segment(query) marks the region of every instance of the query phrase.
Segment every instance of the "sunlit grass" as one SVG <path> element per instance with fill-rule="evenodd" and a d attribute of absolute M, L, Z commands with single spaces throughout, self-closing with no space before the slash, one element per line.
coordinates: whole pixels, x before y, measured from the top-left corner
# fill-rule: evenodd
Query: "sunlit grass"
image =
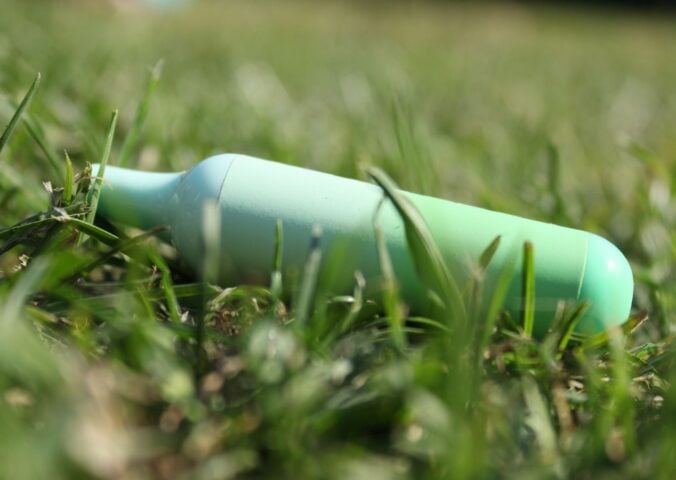
<path fill-rule="evenodd" d="M 521 7 L 399 3 L 387 6 L 332 2 L 203 2 L 199 8 L 166 12 L 115 10 L 100 3 L 3 1 L 0 17 L 0 342 L 0 478 L 317 478 L 672 477 L 676 469 L 676 396 L 671 388 L 675 240 L 673 190 L 676 154 L 676 35 L 670 19 L 614 13 Z M 323 274 L 341 259 L 322 249 L 322 232 L 316 231 L 298 278 L 283 278 L 284 223 L 279 222 L 268 285 L 215 285 L 216 229 L 207 227 L 204 269 L 191 273 L 172 249 L 147 232 L 128 231 L 94 216 L 100 179 L 92 178 L 87 162 L 176 171 L 220 151 L 245 153 L 375 182 L 402 215 L 411 252 L 435 308 L 424 318 L 404 305 L 381 241 L 382 298 L 373 300 L 359 271 L 350 292 L 334 292 Z M 469 284 L 455 284 L 417 211 L 397 194 L 395 186 L 593 231 L 614 240 L 628 256 L 636 275 L 635 313 L 624 329 L 581 340 L 572 333 L 587 304 L 562 306 L 542 340 L 532 339 L 532 305 L 539 291 L 532 281 L 532 256 L 524 254 L 522 317 L 500 313 L 511 272 L 505 272 L 489 292 L 481 280 L 501 241 L 498 237 L 476 261 Z"/>

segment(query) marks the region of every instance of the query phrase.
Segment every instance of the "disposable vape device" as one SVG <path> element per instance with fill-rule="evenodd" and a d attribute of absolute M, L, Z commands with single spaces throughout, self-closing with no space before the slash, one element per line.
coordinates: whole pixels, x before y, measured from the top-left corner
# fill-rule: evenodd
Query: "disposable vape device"
<path fill-rule="evenodd" d="M 164 225 L 170 226 L 170 236 L 180 255 L 197 271 L 203 269 L 205 246 L 203 222 L 205 205 L 217 205 L 220 233 L 219 280 L 225 284 L 236 282 L 268 282 L 273 265 L 276 221 L 283 221 L 283 264 L 285 270 L 302 268 L 306 260 L 313 227 L 321 226 L 323 252 L 340 251 L 340 268 L 332 276 L 337 290 L 351 291 L 355 270 L 360 270 L 376 295 L 381 274 L 373 223 L 381 227 L 403 298 L 415 310 L 424 311 L 429 299 L 414 266 L 406 241 L 404 225 L 396 210 L 377 185 L 238 154 L 223 154 L 206 159 L 188 171 L 179 173 L 149 173 L 107 166 L 97 213 L 109 219 L 143 229 Z M 592 304 L 576 327 L 577 333 L 592 334 L 622 323 L 628 318 L 633 294 L 632 272 L 627 260 L 613 244 L 595 234 L 408 192 L 401 192 L 421 213 L 450 271 L 460 285 L 464 285 L 471 274 L 471 267 L 488 245 L 500 234 L 500 245 L 486 273 L 486 289 L 490 290 L 503 270 L 512 266 L 513 273 L 505 304 L 507 310 L 517 316 L 521 306 L 521 250 L 524 241 L 531 241 L 534 250 L 535 296 L 535 333 L 541 335 L 550 324 L 560 301 L 577 302 L 587 300 Z"/>

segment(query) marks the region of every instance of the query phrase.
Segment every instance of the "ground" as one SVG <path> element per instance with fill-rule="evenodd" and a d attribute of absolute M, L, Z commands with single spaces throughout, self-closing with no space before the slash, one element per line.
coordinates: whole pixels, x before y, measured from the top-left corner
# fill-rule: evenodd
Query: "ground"
<path fill-rule="evenodd" d="M 94 2 L 1 0 L 0 9 L 0 179 L 0 476 L 10 478 L 471 478 L 479 477 L 672 478 L 676 469 L 676 395 L 671 386 L 676 211 L 672 197 L 676 162 L 676 33 L 671 16 L 603 9 L 436 2 L 203 1 L 167 10 Z M 488 291 L 477 301 L 480 280 L 461 286 L 465 317 L 452 305 L 429 318 L 414 317 L 399 303 L 393 278 L 386 284 L 385 311 L 362 299 L 359 284 L 352 295 L 336 296 L 311 273 L 291 285 L 211 285 L 185 267 L 174 250 L 153 237 L 93 218 L 97 186 L 88 182 L 86 162 L 178 172 L 219 151 L 244 153 L 367 181 L 366 165 L 377 166 L 402 188 L 595 232 L 615 242 L 630 259 L 636 280 L 633 315 L 626 329 L 585 340 L 565 335 L 575 316 L 571 311 L 545 339 L 533 340 L 519 319 L 485 314 L 481 307 L 500 294 Z M 416 253 L 421 265 L 433 265 L 434 253 L 425 248 Z"/>

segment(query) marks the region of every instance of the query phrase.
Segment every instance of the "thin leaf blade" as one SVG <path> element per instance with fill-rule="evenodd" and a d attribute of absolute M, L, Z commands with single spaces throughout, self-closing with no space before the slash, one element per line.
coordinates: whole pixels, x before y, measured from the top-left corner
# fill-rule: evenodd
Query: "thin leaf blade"
<path fill-rule="evenodd" d="M 31 86 L 19 105 L 19 106 L 15 112 L 0 138 L 0 154 L 10 139 L 19 121 L 31 102 L 37 90 L 41 80 L 41 74 L 38 72 Z"/>

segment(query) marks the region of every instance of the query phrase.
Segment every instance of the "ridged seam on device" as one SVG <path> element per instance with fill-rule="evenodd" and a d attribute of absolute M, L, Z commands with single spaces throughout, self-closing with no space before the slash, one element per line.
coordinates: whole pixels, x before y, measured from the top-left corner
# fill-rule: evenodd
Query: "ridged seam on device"
<path fill-rule="evenodd" d="M 578 282 L 578 285 L 576 297 L 576 301 L 580 302 L 580 297 L 583 284 L 586 272 L 587 265 L 588 261 L 589 253 L 591 238 L 591 234 L 587 234 L 583 264 Z"/>
<path fill-rule="evenodd" d="M 220 203 L 223 193 L 228 175 L 233 165 L 237 159 L 241 157 L 241 155 L 235 154 L 222 154 L 222 155 L 230 158 L 230 161 L 227 166 L 220 186 L 218 192 L 216 199 L 217 202 Z"/>

